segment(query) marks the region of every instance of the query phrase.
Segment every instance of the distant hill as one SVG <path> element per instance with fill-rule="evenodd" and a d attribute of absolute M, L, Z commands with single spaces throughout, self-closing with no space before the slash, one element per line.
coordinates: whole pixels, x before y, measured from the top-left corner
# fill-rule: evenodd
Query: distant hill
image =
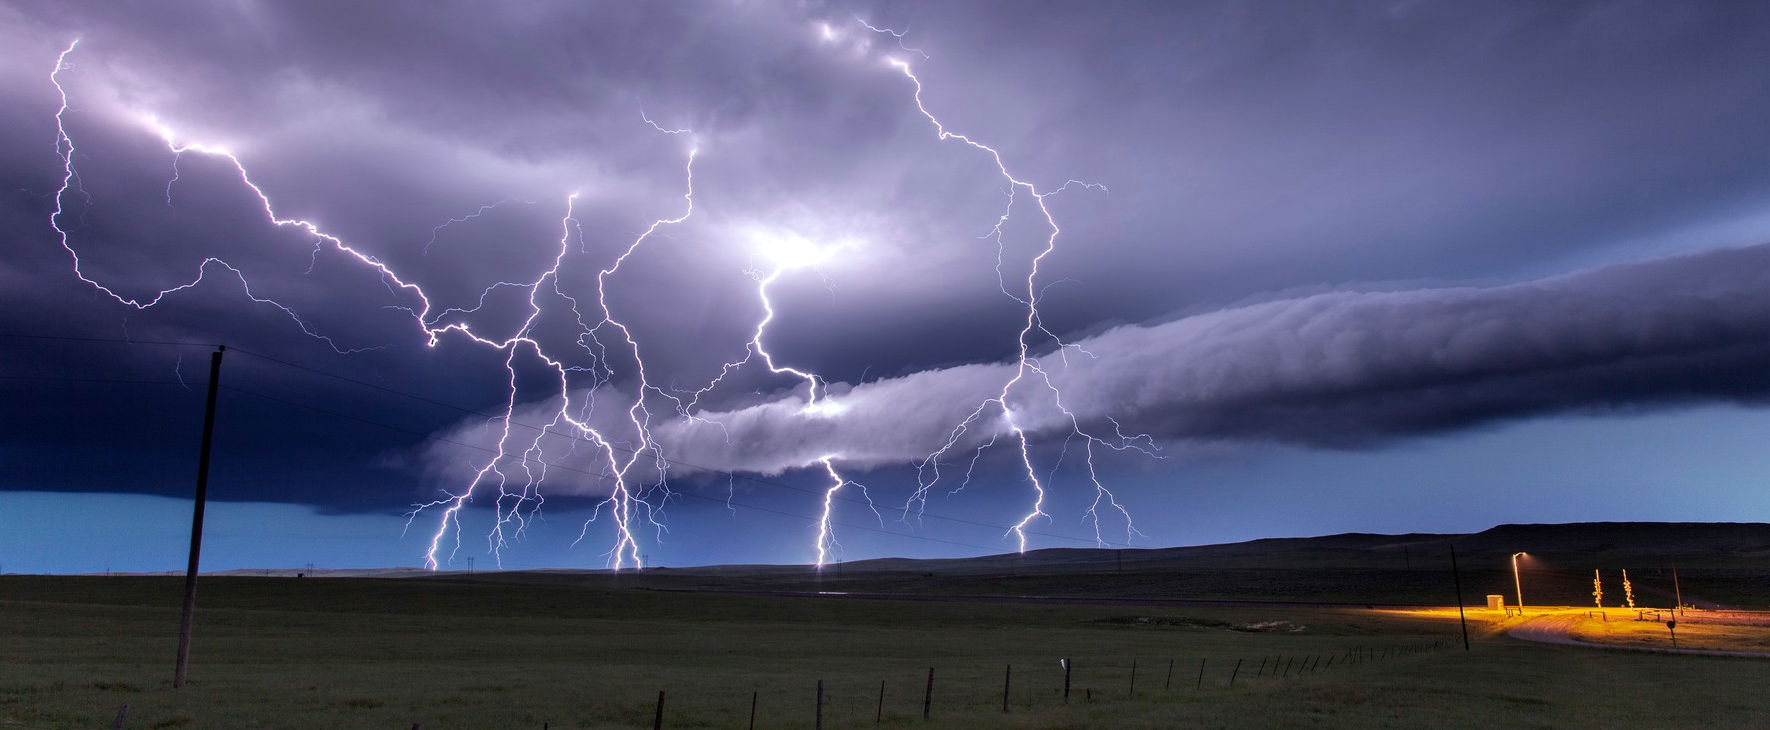
<path fill-rule="evenodd" d="M 1261 539 L 1229 544 L 1143 549 L 1052 549 L 960 559 L 875 559 L 828 565 L 821 572 L 805 565 L 729 565 L 623 571 L 431 572 L 413 569 L 315 571 L 310 578 L 364 577 L 577 584 L 646 589 L 877 593 L 902 595 L 1053 596 L 1097 599 L 1232 600 L 1449 605 L 1456 597 L 1450 570 L 1450 548 L 1456 547 L 1465 602 L 1475 606 L 1490 592 L 1515 600 L 1510 555 L 1523 550 L 1519 576 L 1527 604 L 1590 605 L 1593 570 L 1602 572 L 1608 606 L 1621 605 L 1621 570 L 1629 570 L 1639 606 L 1670 607 L 1680 590 L 1687 604 L 1770 608 L 1770 523 L 1595 522 L 1558 524 L 1508 524 L 1469 534 L 1341 534 L 1313 537 Z M 237 576 L 293 576 L 297 571 L 227 570 Z"/>
<path fill-rule="evenodd" d="M 1677 561 L 1709 567 L 1758 567 L 1770 560 L 1770 523 L 1591 522 L 1555 524 L 1507 524 L 1470 534 L 1409 533 L 1405 534 L 1346 533 L 1315 537 L 1267 538 L 1235 543 L 1166 548 L 1053 548 L 970 558 L 944 559 L 883 558 L 842 563 L 843 573 L 918 571 L 946 574 L 1180 568 L 1228 568 L 1271 567 L 1349 569 L 1411 567 L 1417 557 L 1421 567 L 1447 561 L 1453 544 L 1466 567 L 1507 560 L 1512 553 L 1524 550 L 1541 566 L 1633 563 L 1645 568 Z M 675 569 L 687 573 L 732 574 L 804 573 L 805 566 L 726 565 Z"/>
<path fill-rule="evenodd" d="M 633 587 L 929 594 L 1070 596 L 1100 598 L 1272 600 L 1448 604 L 1455 600 L 1450 571 L 1450 548 L 1457 550 L 1466 601 L 1475 605 L 1486 593 L 1514 594 L 1510 557 L 1516 551 L 1529 553 L 1520 565 L 1526 603 L 1589 604 L 1593 569 L 1603 571 L 1608 605 L 1622 601 L 1621 569 L 1629 569 L 1639 605 L 1669 605 L 1680 587 L 1687 603 L 1770 607 L 1770 523 L 1597 522 L 1558 524 L 1509 524 L 1470 534 L 1345 534 L 1298 538 L 1270 538 L 1227 544 L 1151 549 L 1052 549 L 960 559 L 874 559 L 832 565 L 819 572 L 805 566 L 739 565 L 656 569 L 616 576 L 589 573 L 487 574 L 485 580 L 610 581 Z M 1671 568 L 1676 565 L 1679 579 L 1675 586 Z"/>

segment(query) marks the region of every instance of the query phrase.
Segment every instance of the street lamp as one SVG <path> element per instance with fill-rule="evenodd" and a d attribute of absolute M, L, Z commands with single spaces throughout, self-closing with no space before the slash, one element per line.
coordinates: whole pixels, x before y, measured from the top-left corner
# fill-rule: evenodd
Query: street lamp
<path fill-rule="evenodd" d="M 1514 574 L 1515 588 L 1520 615 L 1524 615 L 1524 605 L 1522 601 L 1521 590 L 1521 584 L 1519 578 L 1519 571 L 1518 558 L 1527 554 L 1522 551 L 1511 554 L 1511 558 Z"/>

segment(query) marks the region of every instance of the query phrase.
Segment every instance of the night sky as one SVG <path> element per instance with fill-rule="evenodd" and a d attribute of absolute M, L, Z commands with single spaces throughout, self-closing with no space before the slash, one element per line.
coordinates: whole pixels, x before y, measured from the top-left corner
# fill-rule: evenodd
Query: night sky
<path fill-rule="evenodd" d="M 1730 2 L 1398 2 L 908 3 L 10 3 L 0 7 L 0 353 L 0 571 L 76 572 L 181 568 L 210 351 L 225 343 L 206 568 L 444 566 L 571 567 L 813 561 L 833 469 L 831 560 L 1015 551 L 1024 517 L 1029 547 L 1158 546 L 1350 531 L 1475 531 L 1504 521 L 1770 520 L 1770 6 Z"/>

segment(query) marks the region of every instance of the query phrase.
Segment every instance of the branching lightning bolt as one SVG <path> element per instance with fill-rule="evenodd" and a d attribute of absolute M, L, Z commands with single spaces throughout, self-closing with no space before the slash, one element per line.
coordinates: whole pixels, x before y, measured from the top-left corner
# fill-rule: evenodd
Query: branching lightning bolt
<path fill-rule="evenodd" d="M 526 205 L 533 205 L 533 201 L 520 201 L 510 198 L 506 198 L 496 202 L 479 206 L 475 211 L 466 215 L 450 218 L 444 222 L 432 228 L 431 234 L 423 248 L 423 254 L 428 255 L 432 247 L 436 242 L 442 231 L 451 226 L 475 220 L 495 209 L 510 202 L 520 202 Z M 171 197 L 168 193 L 168 202 Z"/>
<path fill-rule="evenodd" d="M 522 534 L 543 505 L 541 491 L 551 464 L 563 455 L 547 453 L 546 435 L 562 435 L 574 450 L 581 441 L 595 449 L 609 490 L 578 535 L 581 542 L 593 522 L 607 515 L 616 537 L 606 556 L 611 568 L 642 567 L 636 530 L 647 524 L 661 533 L 660 510 L 669 497 L 665 476 L 668 464 L 652 432 L 654 398 L 669 401 L 679 417 L 703 421 L 699 402 L 731 374 L 757 360 L 773 375 L 795 378 L 805 385 L 804 416 L 814 418 L 840 414 L 844 405 L 828 396 L 828 382 L 816 373 L 779 362 L 764 342 L 776 312 L 769 289 L 791 270 L 813 266 L 826 251 L 791 246 L 766 274 L 752 272 L 762 310 L 740 359 L 724 363 L 717 376 L 700 389 L 676 395 L 651 382 L 640 343 L 609 302 L 608 284 L 659 229 L 686 222 L 695 211 L 694 169 L 698 148 L 687 151 L 681 213 L 654 220 L 595 272 L 593 298 L 569 295 L 559 280 L 568 260 L 590 255 L 576 211 L 578 194 L 566 196 L 557 246 L 548 265 L 526 280 L 495 282 L 483 289 L 472 306 L 437 306 L 428 291 L 381 260 L 307 220 L 279 215 L 268 193 L 253 180 L 241 158 L 225 147 L 188 141 L 150 116 L 142 120 L 163 141 L 173 161 L 164 196 L 170 207 L 184 155 L 189 152 L 229 164 L 240 183 L 257 197 L 264 219 L 277 228 L 294 229 L 313 240 L 312 260 L 329 251 L 374 271 L 432 348 L 446 337 L 501 351 L 508 385 L 493 456 L 478 466 L 463 486 L 410 510 L 407 527 L 422 513 L 433 512 L 438 520 L 424 556 L 432 570 L 450 562 L 462 543 L 461 511 L 482 492 L 489 492 L 494 518 L 486 543 L 495 556 Z M 1066 362 L 1069 354 L 1092 355 L 1047 330 L 1039 308 L 1046 286 L 1040 268 L 1056 249 L 1061 232 L 1047 199 L 1074 186 L 1103 190 L 1102 186 L 1070 180 L 1048 191 L 1011 173 L 999 150 L 951 130 L 924 105 L 922 82 L 907 62 L 892 58 L 889 63 L 912 84 L 915 109 L 932 125 L 940 142 L 957 142 L 986 155 L 1008 188 L 1006 206 L 986 236 L 996 241 L 998 285 L 1005 296 L 1024 307 L 1013 376 L 951 429 L 946 441 L 919 462 L 917 486 L 904 506 L 925 509 L 929 492 L 941 479 L 941 465 L 973 431 L 983 432 L 958 489 L 968 484 L 982 454 L 1004 435 L 1013 441 L 1033 496 L 1029 511 L 1008 529 L 1025 551 L 1028 526 L 1044 517 L 1048 490 L 1063 457 L 1042 477 L 1034 459 L 1032 437 L 1015 405 L 1040 392 L 1070 426 L 1064 445 L 1079 439 L 1095 498 L 1085 514 L 1101 543 L 1101 510 L 1118 511 L 1128 535 L 1138 534 L 1126 509 L 1100 479 L 1095 462 L 1096 448 L 1154 454 L 1158 446 L 1146 435 L 1124 433 L 1115 420 L 1110 438 L 1086 431 L 1038 354 L 1046 348 Z M 78 44 L 77 39 L 59 54 L 49 79 L 59 95 L 55 148 L 62 163 L 62 178 L 49 219 L 78 279 L 117 302 L 138 310 L 145 310 L 223 270 L 256 303 L 276 308 L 302 331 L 340 353 L 358 352 L 309 325 L 294 308 L 255 292 L 244 271 L 220 258 L 206 256 L 185 281 L 140 297 L 127 295 L 87 274 L 66 222 L 70 192 L 84 195 L 75 163 L 75 143 L 68 131 L 69 94 L 61 79 Z M 1023 286 L 1010 286 L 1003 271 L 1005 227 L 1022 200 L 1030 200 L 1049 231 L 1030 266 Z M 520 365 L 539 363 L 557 379 L 547 425 L 526 441 L 513 436 Z M 840 452 L 815 459 L 827 477 L 813 547 L 817 567 L 827 565 L 839 548 L 832 513 L 840 492 L 852 486 L 872 505 L 869 491 L 839 470 Z M 526 291 L 526 318 L 508 335 L 481 334 L 461 317 L 479 311 L 495 292 Z M 577 333 L 572 346 L 559 352 L 542 345 L 536 323 L 553 307 L 568 308 Z M 592 424 L 599 393 L 614 385 L 617 376 L 628 379 L 631 401 L 621 408 L 617 433 Z M 470 221 L 511 200 L 506 198 L 431 228 L 425 254 L 448 226 Z M 926 53 L 903 45 L 904 33 L 854 18 L 869 31 L 894 37 L 900 49 L 928 58 Z M 641 112 L 641 120 L 661 134 L 693 136 L 691 130 L 664 127 Z"/>
<path fill-rule="evenodd" d="M 417 305 L 397 307 L 410 314 L 431 348 L 448 334 L 503 351 L 509 387 L 495 456 L 479 467 L 464 489 L 432 502 L 414 506 L 407 523 L 425 509 L 440 508 L 439 522 L 426 554 L 426 567 L 439 568 L 445 539 L 453 531 L 457 551 L 460 544 L 460 512 L 485 482 L 496 482 L 495 521 L 487 542 L 497 555 L 510 538 L 519 536 L 541 501 L 539 488 L 546 478 L 547 459 L 541 442 L 546 433 L 564 431 L 574 443 L 584 439 L 595 445 L 607 465 L 611 492 L 597 507 L 591 521 L 606 513 L 614 524 L 616 540 L 608 555 L 611 568 L 640 567 L 640 556 L 633 529 L 640 519 L 659 527 L 647 497 L 651 487 L 662 488 L 664 462 L 651 435 L 648 395 L 662 393 L 649 382 L 638 344 L 607 303 L 606 284 L 628 258 L 661 227 L 685 221 L 693 210 L 693 149 L 687 154 L 685 209 L 679 216 L 657 219 L 596 275 L 598 318 L 587 323 L 577 300 L 560 289 L 559 275 L 579 226 L 573 212 L 577 194 L 567 197 L 558 249 L 549 267 L 527 282 L 496 282 L 480 293 L 480 306 L 492 290 L 511 286 L 528 291 L 528 315 L 512 336 L 500 338 L 477 334 L 468 323 L 444 323 L 444 319 L 479 307 L 436 309 L 424 288 L 400 276 L 390 266 L 306 220 L 279 216 L 267 192 L 253 181 L 241 159 L 223 146 L 181 141 L 176 133 L 150 116 L 143 120 L 165 143 L 175 162 L 166 198 L 180 173 L 176 162 L 190 152 L 226 161 L 259 202 L 264 218 L 276 227 L 297 229 L 315 239 L 315 256 L 328 247 L 374 270 L 391 291 L 413 297 Z M 120 303 L 142 311 L 157 305 L 170 295 L 199 286 L 212 269 L 223 269 L 240 282 L 250 300 L 279 309 L 304 332 L 344 354 L 366 348 L 347 348 L 312 328 L 293 308 L 255 293 L 242 270 L 217 257 L 203 258 L 192 278 L 147 296 L 129 297 L 87 275 L 69 230 L 62 225 L 68 192 L 78 189 L 74 141 L 66 129 L 69 95 L 60 80 L 78 39 L 61 52 L 49 77 L 61 100 L 56 115 L 56 151 L 62 162 L 62 181 L 48 222 L 71 260 L 75 277 Z M 595 387 L 607 384 L 616 372 L 599 334 L 606 330 L 615 331 L 634 363 L 638 389 L 624 416 L 636 440 L 630 449 L 589 424 Z M 559 379 L 558 406 L 548 427 L 527 444 L 513 444 L 511 429 L 517 403 L 517 357 L 525 352 L 548 367 Z M 580 331 L 577 342 L 592 366 L 568 365 L 563 354 L 551 354 L 533 334 L 547 296 L 569 302 Z M 636 485 L 633 471 L 649 453 L 660 477 L 653 486 Z M 574 403 L 571 374 L 592 372 L 594 383 Z M 431 241 L 445 226 L 479 216 L 498 203 L 433 228 Z M 521 470 L 521 484 L 513 489 L 512 468 Z"/>
<path fill-rule="evenodd" d="M 930 60 L 929 55 L 923 50 L 909 47 L 904 44 L 904 37 L 908 34 L 908 30 L 898 31 L 891 28 L 875 26 L 856 15 L 853 19 L 869 31 L 880 34 L 892 36 L 901 50 L 919 55 L 925 60 Z"/>
<path fill-rule="evenodd" d="M 806 388 L 806 403 L 801 412 L 811 418 L 840 413 L 843 407 L 826 398 L 827 383 L 818 374 L 778 363 L 763 341 L 768 328 L 775 318 L 777 312 L 769 295 L 769 288 L 790 270 L 814 265 L 827 251 L 789 235 L 784 245 L 777 242 L 771 252 L 776 260 L 773 268 L 767 275 L 757 275 L 757 296 L 764 312 L 754 327 L 742 358 L 725 363 L 716 377 L 705 386 L 694 392 L 680 411 L 687 417 L 694 417 L 694 410 L 703 396 L 718 388 L 727 377 L 758 358 L 771 374 L 789 376 L 804 381 Z M 816 459 L 831 480 L 825 491 L 817 524 L 814 545 L 814 565 L 820 569 L 829 562 L 835 549 L 840 547 L 833 529 L 833 512 L 837 494 L 851 484 L 860 491 L 868 505 L 872 507 L 870 495 L 864 486 L 843 476 L 834 464 L 840 454 L 827 454 Z M 872 508 L 875 517 L 883 521 L 876 508 Z"/>
<path fill-rule="evenodd" d="M 1024 306 L 1025 318 L 1017 338 L 1017 357 L 1013 376 L 1004 382 L 998 394 L 982 402 L 950 431 L 947 441 L 918 463 L 918 487 L 905 505 L 925 509 L 929 491 L 940 480 L 940 464 L 972 429 L 981 427 L 990 414 L 997 414 L 1016 445 L 1023 473 L 1034 494 L 1031 508 L 1008 531 L 1016 536 L 1020 552 L 1027 550 L 1026 528 L 1038 519 L 1051 517 L 1045 510 L 1049 478 L 1042 479 L 1033 459 L 1031 437 L 1009 401 L 1025 384 L 1042 386 L 1071 428 L 1070 438 L 1081 438 L 1088 477 L 1096 495 L 1085 515 L 1092 523 L 1097 543 L 1102 543 L 1100 507 L 1109 506 L 1123 518 L 1127 535 L 1138 535 L 1130 514 L 1100 479 L 1095 460 L 1096 446 L 1116 450 L 1135 450 L 1153 454 L 1155 445 L 1146 435 L 1126 435 L 1115 427 L 1115 440 L 1109 441 L 1084 430 L 1076 414 L 1064 404 L 1062 392 L 1033 352 L 1035 347 L 1049 342 L 1060 356 L 1077 346 L 1066 343 L 1044 326 L 1039 308 L 1043 291 L 1039 283 L 1042 264 L 1055 251 L 1062 231 L 1048 205 L 1048 199 L 1073 185 L 1104 190 L 1102 185 L 1071 180 L 1054 189 L 1042 191 L 1033 183 L 1012 174 L 998 149 L 951 130 L 924 105 L 922 82 L 907 62 L 893 58 L 887 62 L 912 83 L 915 107 L 933 127 L 939 140 L 957 142 L 986 154 L 1009 189 L 1008 203 L 989 234 L 998 244 L 997 274 L 1004 295 Z M 1011 291 L 1002 277 L 1003 228 L 1013 214 L 1015 201 L 1022 192 L 1030 197 L 1049 232 L 1039 252 L 1031 259 L 1022 294 Z M 992 429 L 973 455 L 965 476 L 967 483 L 981 453 L 997 441 L 996 431 Z"/>

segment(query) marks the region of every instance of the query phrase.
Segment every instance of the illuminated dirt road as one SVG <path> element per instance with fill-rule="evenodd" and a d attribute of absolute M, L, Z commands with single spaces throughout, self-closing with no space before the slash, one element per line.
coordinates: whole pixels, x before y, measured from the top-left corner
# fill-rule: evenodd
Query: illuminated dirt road
<path fill-rule="evenodd" d="M 1507 632 L 1511 637 L 1537 642 L 1600 649 L 1645 651 L 1649 652 L 1761 658 L 1770 659 L 1770 652 L 1683 648 L 1677 649 L 1584 641 L 1573 637 L 1572 632 L 1576 623 L 1585 616 L 1585 611 L 1567 611 L 1534 616 Z"/>

